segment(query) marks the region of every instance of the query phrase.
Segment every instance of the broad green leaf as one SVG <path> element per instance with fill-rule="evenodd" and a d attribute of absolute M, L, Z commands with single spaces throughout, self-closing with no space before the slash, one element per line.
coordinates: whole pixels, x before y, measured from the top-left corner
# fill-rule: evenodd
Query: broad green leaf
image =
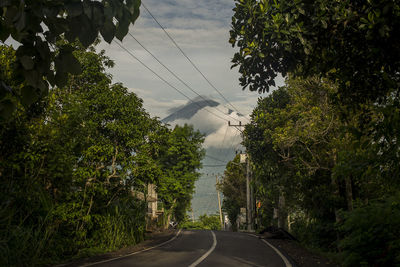
<path fill-rule="evenodd" d="M 67 83 L 68 75 L 66 72 L 62 72 L 58 71 L 57 72 L 55 76 L 55 84 L 60 88 L 64 87 Z"/>
<path fill-rule="evenodd" d="M 7 8 L 4 18 L 5 23 L 10 25 L 11 26 L 18 18 L 20 14 L 19 15 L 19 11 L 15 6 L 11 6 Z"/>
<path fill-rule="evenodd" d="M 103 26 L 100 31 L 101 33 L 101 34 L 106 42 L 111 43 L 115 35 L 116 29 L 115 25 L 110 20 L 106 20 Z"/>
<path fill-rule="evenodd" d="M 35 91 L 36 91 L 34 87 L 28 86 L 23 86 L 21 90 L 21 103 L 26 107 L 27 107 L 38 100 L 39 96 L 38 95 Z"/>
<path fill-rule="evenodd" d="M 124 22 L 118 22 L 116 32 L 115 34 L 116 38 L 122 41 L 124 37 L 125 37 L 129 30 L 129 26 L 130 22 L 126 23 L 126 21 L 122 21 Z"/>
<path fill-rule="evenodd" d="M 80 2 L 76 2 L 74 3 L 70 3 L 66 5 L 66 9 L 68 14 L 68 17 L 76 17 L 82 14 L 83 10 L 82 3 Z"/>
<path fill-rule="evenodd" d="M 12 88 L 6 84 L 2 81 L 0 81 L 0 99 L 1 99 L 7 95 L 7 94 L 12 93 Z"/>
<path fill-rule="evenodd" d="M 19 59 L 21 63 L 25 70 L 30 70 L 34 67 L 34 63 L 33 59 L 29 56 L 25 55 L 26 56 L 23 56 Z"/>
<path fill-rule="evenodd" d="M 15 26 L 18 31 L 22 31 L 26 26 L 26 13 L 24 12 L 20 12 L 19 18 L 18 19 L 15 23 Z"/>
<path fill-rule="evenodd" d="M 113 9 L 109 2 L 106 2 L 104 8 L 104 14 L 107 20 L 109 19 L 113 20 L 112 19 L 114 16 Z"/>
<path fill-rule="evenodd" d="M 27 71 L 23 71 L 24 77 L 27 84 L 32 86 L 37 88 L 40 77 L 40 74 L 35 70 L 29 70 Z"/>
<path fill-rule="evenodd" d="M 103 9 L 103 6 L 99 3 L 94 2 L 92 6 L 92 16 L 91 21 L 94 25 L 99 26 L 99 25 L 103 25 L 105 17 Z"/>
<path fill-rule="evenodd" d="M 86 15 L 83 15 L 78 17 L 79 19 L 79 23 L 81 24 L 81 28 L 79 32 L 79 39 L 84 47 L 86 47 L 90 46 L 94 42 L 98 35 L 98 31 L 92 27 L 92 25 L 90 21 Z"/>
<path fill-rule="evenodd" d="M 0 118 L 9 119 L 12 115 L 15 109 L 15 105 L 14 104 L 11 100 L 7 99 L 0 102 Z"/>
<path fill-rule="evenodd" d="M 10 36 L 10 32 L 8 28 L 1 22 L 0 23 L 0 41 L 5 42 L 8 38 Z"/>
<path fill-rule="evenodd" d="M 81 66 L 79 62 L 71 52 L 69 52 L 61 55 L 60 64 L 62 64 L 62 70 L 64 70 L 72 74 L 76 75 L 81 73 Z"/>
<path fill-rule="evenodd" d="M 14 1 L 10 0 L 2 0 L 0 3 L 0 7 L 6 7 L 12 5 L 12 2 Z"/>

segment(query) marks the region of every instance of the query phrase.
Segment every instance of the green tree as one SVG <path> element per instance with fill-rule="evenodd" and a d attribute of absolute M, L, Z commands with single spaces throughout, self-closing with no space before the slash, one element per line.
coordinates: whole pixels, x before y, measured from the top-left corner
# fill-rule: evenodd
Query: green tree
<path fill-rule="evenodd" d="M 398 90 L 400 53 L 400 47 L 398 38 L 400 26 L 400 6 L 398 2 L 390 0 L 378 1 L 331 1 L 327 0 L 309 1 L 236 0 L 236 5 L 232 19 L 231 44 L 241 49 L 233 57 L 234 66 L 239 66 L 239 72 L 243 75 L 240 79 L 241 85 L 260 92 L 268 91 L 270 87 L 275 85 L 274 78 L 280 73 L 285 77 L 289 72 L 304 77 L 316 75 L 327 77 L 332 81 L 338 83 L 338 97 L 345 102 L 352 105 L 370 100 L 374 101 L 378 100 L 383 101 L 388 97 L 387 93 L 393 90 Z"/>
<path fill-rule="evenodd" d="M 81 65 L 72 52 L 74 51 L 74 47 L 67 43 L 55 49 L 56 43 L 63 39 L 73 42 L 78 39 L 85 49 L 94 43 L 100 32 L 104 40 L 110 43 L 115 37 L 121 40 L 128 32 L 130 24 L 135 22 L 139 15 L 140 0 L 113 0 L 91 1 L 86 0 L 50 1 L 22 1 L 11 0 L 0 2 L 0 41 L 4 42 L 10 37 L 21 44 L 16 51 L 16 60 L 12 66 L 13 72 L 18 79 L 20 86 L 16 88 L 5 80 L 0 80 L 0 109 L 2 115 L 8 115 L 13 111 L 15 104 L 3 95 L 13 94 L 26 106 L 33 103 L 46 94 L 50 85 L 61 87 L 66 86 L 68 74 L 79 74 L 81 70 Z"/>
<path fill-rule="evenodd" d="M 253 123 L 246 126 L 244 143 L 251 157 L 255 167 L 256 185 L 259 197 L 264 202 L 263 213 L 272 215 L 271 207 L 279 210 L 279 223 L 281 227 L 285 225 L 287 213 L 291 216 L 304 216 L 309 219 L 318 220 L 320 225 L 329 226 L 319 234 L 324 235 L 328 232 L 333 232 L 333 224 L 338 218 L 338 210 L 345 207 L 345 193 L 341 194 L 340 188 L 348 186 L 350 197 L 347 201 L 352 202 L 351 189 L 351 181 L 339 180 L 332 174 L 336 163 L 338 149 L 343 141 L 341 129 L 342 125 L 334 105 L 329 103 L 330 94 L 335 93 L 336 87 L 328 82 L 316 78 L 304 81 L 299 79 L 287 79 L 287 86 L 279 89 L 269 96 L 261 100 L 252 115 Z"/>
<path fill-rule="evenodd" d="M 177 125 L 174 129 L 168 132 L 160 150 L 160 162 L 163 173 L 163 179 L 159 180 L 157 186 L 157 191 L 164 204 L 167 213 L 167 217 L 165 223 L 167 227 L 172 215 L 178 222 L 184 220 L 187 209 L 190 208 L 192 196 L 194 192 L 195 181 L 201 176 L 198 171 L 201 167 L 201 161 L 204 156 L 204 149 L 201 147 L 205 137 L 199 131 L 195 131 L 193 127 L 185 124 L 184 126 Z"/>
<path fill-rule="evenodd" d="M 223 178 L 220 184 L 219 183 L 219 188 L 224 195 L 223 204 L 223 209 L 227 214 L 230 222 L 234 231 L 236 230 L 236 221 L 240 212 L 240 208 L 246 207 L 246 176 L 244 166 L 240 165 L 239 154 L 233 160 L 228 163 L 224 172 Z"/>
<path fill-rule="evenodd" d="M 136 243 L 143 239 L 145 227 L 145 203 L 136 199 L 132 194 L 133 189 L 143 190 L 145 184 L 160 179 L 161 171 L 157 165 L 155 152 L 158 147 L 151 143 L 161 126 L 159 121 L 151 118 L 142 107 L 142 101 L 120 84 L 111 84 L 111 77 L 105 72 L 105 68 L 113 63 L 102 53 L 96 54 L 93 49 L 87 51 L 79 44 L 75 49 L 75 57 L 79 59 L 82 66 L 82 74 L 70 76 L 67 85 L 62 88 L 55 88 L 41 101 L 36 104 L 41 105 L 40 112 L 31 112 L 36 105 L 25 107 L 19 104 L 12 120 L 1 122 L 1 161 L 0 165 L 1 187 L 1 216 L 8 219 L 1 222 L 1 244 L 0 249 L 2 265 L 35 265 L 47 263 L 76 255 L 85 255 L 94 251 L 105 251 Z"/>
<path fill-rule="evenodd" d="M 188 216 L 179 224 L 179 228 L 184 229 L 198 229 L 217 230 L 221 230 L 221 226 L 220 219 L 219 215 L 213 214 L 215 215 L 210 215 L 202 214 L 204 215 L 200 215 L 199 219 L 196 221 L 192 222 Z"/>

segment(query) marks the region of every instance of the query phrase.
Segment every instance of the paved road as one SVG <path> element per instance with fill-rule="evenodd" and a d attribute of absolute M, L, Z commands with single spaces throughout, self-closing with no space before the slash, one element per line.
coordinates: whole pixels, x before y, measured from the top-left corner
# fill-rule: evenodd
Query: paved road
<path fill-rule="evenodd" d="M 279 255 L 266 243 L 254 236 L 243 233 L 237 233 L 220 231 L 198 230 L 184 230 L 175 239 L 168 243 L 150 250 L 145 251 L 127 257 L 114 260 L 93 265 L 98 267 L 113 266 L 111 267 L 140 266 L 148 267 L 152 266 L 173 267 L 188 266 L 193 267 L 197 266 L 201 267 L 226 266 L 259 266 L 282 267 L 289 267 Z"/>

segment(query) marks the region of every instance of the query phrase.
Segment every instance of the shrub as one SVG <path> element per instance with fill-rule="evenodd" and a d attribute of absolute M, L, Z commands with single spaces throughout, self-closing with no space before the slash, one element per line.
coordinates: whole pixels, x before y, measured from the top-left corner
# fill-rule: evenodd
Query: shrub
<path fill-rule="evenodd" d="M 338 246 L 342 249 L 343 263 L 344 266 L 400 266 L 400 195 L 392 197 L 389 197 L 382 200 L 371 202 L 370 204 L 358 207 L 351 212 L 343 213 L 344 218 L 343 222 L 339 225 L 339 230 L 344 237 L 340 242 Z"/>
<path fill-rule="evenodd" d="M 179 227 L 183 229 L 200 229 L 217 230 L 221 230 L 219 215 L 207 215 L 205 214 L 200 216 L 198 221 L 193 222 L 186 218 L 186 220 L 181 223 L 180 223 Z"/>

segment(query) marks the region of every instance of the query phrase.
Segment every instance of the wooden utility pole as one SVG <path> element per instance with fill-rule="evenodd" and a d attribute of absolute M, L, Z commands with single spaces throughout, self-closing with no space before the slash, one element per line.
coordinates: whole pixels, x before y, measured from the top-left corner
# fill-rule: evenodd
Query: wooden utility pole
<path fill-rule="evenodd" d="M 254 203 L 253 191 L 251 187 L 251 176 L 250 161 L 249 156 L 250 155 L 246 154 L 246 210 L 247 230 L 249 231 L 253 231 L 253 211 L 254 207 L 253 203 Z M 228 121 L 228 126 L 232 127 L 236 127 L 238 129 L 237 127 L 245 127 L 243 126 L 240 120 L 238 125 L 234 125 L 229 122 L 231 121 Z M 244 133 L 241 130 L 242 134 Z"/>
<path fill-rule="evenodd" d="M 219 184 L 218 180 L 218 176 L 216 174 L 216 188 L 218 199 L 218 204 L 220 219 L 221 226 L 221 230 L 224 230 L 224 225 L 222 213 L 221 203 L 220 196 L 218 188 L 218 184 Z"/>
<path fill-rule="evenodd" d="M 246 153 L 246 194 L 247 214 L 247 219 L 248 223 L 247 228 L 248 231 L 252 231 L 253 229 L 253 201 L 254 203 L 253 196 L 253 191 L 251 187 L 251 179 L 250 164 L 250 160 L 247 153 Z"/>

